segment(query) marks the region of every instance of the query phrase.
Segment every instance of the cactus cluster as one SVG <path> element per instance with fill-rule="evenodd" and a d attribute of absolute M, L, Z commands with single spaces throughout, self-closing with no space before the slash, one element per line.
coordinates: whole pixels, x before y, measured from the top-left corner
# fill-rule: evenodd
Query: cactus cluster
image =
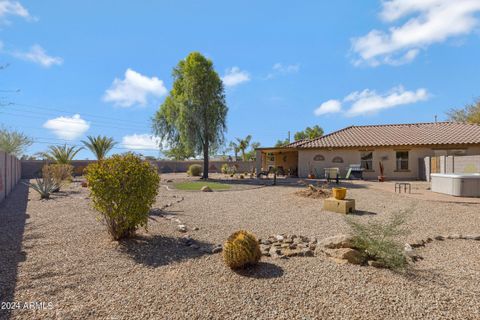
<path fill-rule="evenodd" d="M 223 253 L 223 257 L 225 262 L 227 266 L 233 269 L 236 269 L 244 267 L 248 265 L 252 265 L 257 264 L 261 257 L 261 253 L 259 245 L 256 237 L 252 234 L 244 230 L 240 230 L 232 234 L 227 240 L 224 246 Z"/>

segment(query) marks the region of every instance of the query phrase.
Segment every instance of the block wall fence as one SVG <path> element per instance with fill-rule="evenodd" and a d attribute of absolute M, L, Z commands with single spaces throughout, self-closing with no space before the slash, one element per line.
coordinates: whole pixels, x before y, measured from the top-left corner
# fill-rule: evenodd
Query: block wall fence
<path fill-rule="evenodd" d="M 10 193 L 14 188 L 21 178 L 21 161 L 14 156 L 0 150 L 0 202 L 2 202 Z"/>
<path fill-rule="evenodd" d="M 203 168 L 203 161 L 200 160 L 186 161 L 157 160 L 159 161 L 149 161 L 157 167 L 159 173 L 186 172 L 191 164 L 200 164 Z M 40 176 L 42 168 L 48 161 L 43 160 L 21 160 L 22 174 L 22 179 L 32 179 Z M 237 172 L 250 172 L 255 166 L 255 162 L 241 161 L 232 162 L 222 161 L 209 161 L 209 172 L 221 172 L 221 168 L 223 164 L 235 165 L 237 168 Z M 71 162 L 74 167 L 74 175 L 78 176 L 83 174 L 83 169 L 89 164 L 97 161 L 94 160 L 75 160 Z"/>

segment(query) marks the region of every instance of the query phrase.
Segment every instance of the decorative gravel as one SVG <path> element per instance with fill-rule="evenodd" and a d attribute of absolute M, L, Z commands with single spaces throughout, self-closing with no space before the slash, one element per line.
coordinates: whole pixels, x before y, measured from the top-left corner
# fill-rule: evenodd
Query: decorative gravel
<path fill-rule="evenodd" d="M 322 256 L 279 259 L 264 257 L 259 266 L 240 272 L 233 272 L 224 266 L 221 254 L 209 254 L 184 245 L 182 237 L 188 234 L 200 246 L 221 244 L 232 232 L 245 228 L 263 239 L 273 234 L 297 234 L 322 238 L 349 231 L 343 215 L 322 211 L 322 200 L 303 198 L 293 194 L 300 189 L 291 185 L 205 193 L 160 189 L 155 208 L 149 224 L 148 233 L 141 231 L 135 239 L 119 243 L 111 241 L 90 204 L 87 190 L 75 183 L 64 193 L 48 201 L 40 201 L 38 195 L 31 191 L 26 206 L 27 188 L 21 185 L 0 206 L 0 292 L 2 301 L 29 302 L 44 302 L 47 310 L 17 309 L 7 313 L 1 309 L 0 318 L 25 319 L 333 319 L 480 319 L 480 241 L 456 240 L 434 241 L 417 250 L 425 259 L 416 262 L 405 275 L 386 270 L 354 265 L 339 265 Z M 357 214 L 355 218 L 365 222 L 371 219 L 387 219 L 396 210 L 411 209 L 407 227 L 412 232 L 402 240 L 409 242 L 442 234 L 480 234 L 480 205 L 424 201 L 384 191 L 358 187 L 348 190 L 348 197 L 356 199 Z M 178 232 L 176 218 L 188 229 L 186 233 Z M 162 180 L 175 179 L 176 175 L 163 175 Z"/>

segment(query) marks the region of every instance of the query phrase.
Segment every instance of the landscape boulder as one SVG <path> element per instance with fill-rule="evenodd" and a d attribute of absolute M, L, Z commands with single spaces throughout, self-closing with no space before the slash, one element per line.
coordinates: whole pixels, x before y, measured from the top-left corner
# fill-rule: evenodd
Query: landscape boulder
<path fill-rule="evenodd" d="M 340 248 L 336 249 L 324 249 L 325 254 L 330 258 L 336 262 L 341 264 L 348 263 L 360 265 L 364 263 L 365 262 L 365 258 L 363 254 L 359 251 L 351 248 Z"/>
<path fill-rule="evenodd" d="M 351 248 L 353 248 L 353 237 L 349 235 L 341 234 L 335 236 L 329 237 L 319 241 L 317 245 L 317 246 L 320 250 L 327 249 Z"/>
<path fill-rule="evenodd" d="M 213 190 L 208 186 L 203 186 L 201 189 L 202 192 L 212 192 Z"/>

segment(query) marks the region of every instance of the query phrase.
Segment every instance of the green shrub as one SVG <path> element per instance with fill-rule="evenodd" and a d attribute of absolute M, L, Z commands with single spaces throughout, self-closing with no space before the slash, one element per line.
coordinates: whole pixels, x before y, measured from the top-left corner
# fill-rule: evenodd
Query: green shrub
<path fill-rule="evenodd" d="M 224 174 L 228 174 L 229 172 L 229 165 L 226 163 L 224 163 L 221 167 L 221 172 Z"/>
<path fill-rule="evenodd" d="M 407 261 L 402 243 L 396 240 L 396 237 L 404 235 L 408 233 L 403 227 L 406 220 L 406 213 L 399 212 L 393 215 L 391 219 L 385 222 L 370 221 L 364 224 L 355 221 L 351 218 L 346 219 L 352 230 L 354 247 L 363 252 L 367 260 L 374 260 L 379 262 L 387 268 L 395 270 L 401 270 L 405 269 L 407 265 Z"/>
<path fill-rule="evenodd" d="M 261 253 L 260 248 L 258 242 L 256 238 L 253 234 L 243 230 L 241 230 L 232 234 L 227 240 L 224 246 L 223 251 L 223 257 L 225 262 L 227 266 L 233 269 L 241 268 L 246 266 L 255 264 L 259 261 L 261 257 Z"/>
<path fill-rule="evenodd" d="M 86 170 L 86 178 L 91 192 L 91 196 L 94 206 L 101 214 L 109 232 L 113 239 L 117 240 L 123 238 L 128 237 L 134 234 L 138 227 L 147 227 L 149 211 L 155 200 L 158 190 L 160 179 L 155 167 L 131 153 L 121 155 L 115 155 L 101 162 L 90 164 Z"/>
<path fill-rule="evenodd" d="M 191 165 L 190 165 L 188 170 L 187 173 L 188 175 L 193 176 L 200 176 L 202 172 L 202 168 L 201 165 L 197 164 L 193 164 Z"/>
<path fill-rule="evenodd" d="M 43 166 L 42 171 L 42 178 L 50 178 L 54 181 L 57 186 L 57 189 L 53 191 L 59 191 L 61 187 L 72 180 L 73 166 L 69 164 L 48 164 Z"/>

